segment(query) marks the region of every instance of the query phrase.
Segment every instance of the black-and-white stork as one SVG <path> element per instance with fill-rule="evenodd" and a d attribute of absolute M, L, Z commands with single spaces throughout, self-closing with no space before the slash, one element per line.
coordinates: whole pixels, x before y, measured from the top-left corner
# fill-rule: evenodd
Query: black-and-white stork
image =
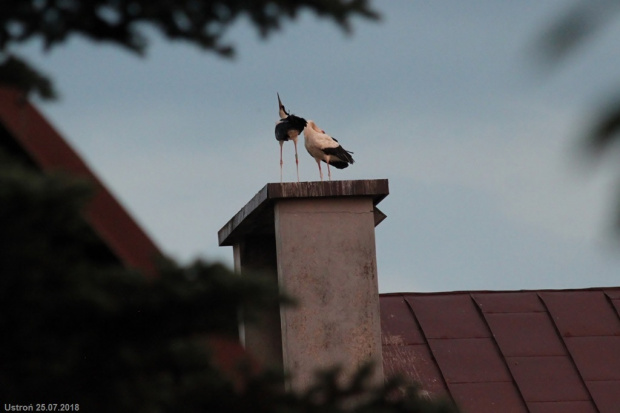
<path fill-rule="evenodd" d="M 282 181 L 282 165 L 283 167 L 282 153 L 283 143 L 289 139 L 293 141 L 295 148 L 295 159 L 297 170 L 297 181 L 299 182 L 299 165 L 297 149 L 297 139 L 304 129 L 307 123 L 305 119 L 288 113 L 285 108 L 280 99 L 279 94 L 277 94 L 278 97 L 280 121 L 276 122 L 275 131 L 275 136 L 280 145 L 280 155 L 281 183 Z"/>
<path fill-rule="evenodd" d="M 340 145 L 336 139 L 326 134 L 323 130 L 318 127 L 314 121 L 308 119 L 306 127 L 303 129 L 305 147 L 310 154 L 316 161 L 318 165 L 321 179 L 323 182 L 323 176 L 321 168 L 321 160 L 327 164 L 329 181 L 331 178 L 330 165 L 342 170 L 355 162 L 351 155 L 353 152 L 347 151 Z"/>

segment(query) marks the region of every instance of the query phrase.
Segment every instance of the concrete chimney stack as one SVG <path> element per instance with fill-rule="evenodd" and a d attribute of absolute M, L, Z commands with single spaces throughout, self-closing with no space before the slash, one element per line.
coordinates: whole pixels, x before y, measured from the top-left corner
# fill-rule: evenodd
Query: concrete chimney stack
<path fill-rule="evenodd" d="M 269 276 L 288 294 L 297 300 L 298 306 L 266 309 L 261 323 L 245 328 L 242 339 L 247 350 L 264 365 L 279 366 L 293 377 L 287 385 L 296 390 L 303 390 L 313 382 L 315 372 L 319 369 L 340 365 L 350 374 L 366 361 L 373 360 L 376 368 L 375 378 L 378 383 L 383 380 L 376 253 L 374 228 L 386 217 L 375 206 L 389 194 L 388 180 L 361 180 L 357 181 L 344 181 L 267 184 L 218 232 L 220 246 L 233 246 L 235 270 L 241 274 L 258 271 Z"/>

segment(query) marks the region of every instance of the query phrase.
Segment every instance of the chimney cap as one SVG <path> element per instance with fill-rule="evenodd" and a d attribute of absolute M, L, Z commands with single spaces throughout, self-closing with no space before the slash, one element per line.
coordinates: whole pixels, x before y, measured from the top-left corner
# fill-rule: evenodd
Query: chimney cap
<path fill-rule="evenodd" d="M 218 231 L 219 246 L 228 246 L 232 245 L 248 233 L 265 234 L 273 233 L 273 213 L 263 216 L 268 207 L 278 200 L 289 199 L 354 197 L 372 197 L 375 208 L 375 226 L 386 217 L 375 206 L 389 194 L 389 187 L 387 178 L 377 180 L 350 180 L 342 181 L 314 182 L 268 183 L 234 216 Z"/>

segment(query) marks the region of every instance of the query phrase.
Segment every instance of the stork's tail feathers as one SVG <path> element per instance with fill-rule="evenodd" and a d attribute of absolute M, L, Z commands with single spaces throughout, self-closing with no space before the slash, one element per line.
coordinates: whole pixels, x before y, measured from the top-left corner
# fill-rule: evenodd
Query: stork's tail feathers
<path fill-rule="evenodd" d="M 343 169 L 348 167 L 349 165 L 349 163 L 342 161 L 333 161 L 333 160 L 328 164 L 338 169 Z"/>
<path fill-rule="evenodd" d="M 353 164 L 355 159 L 350 155 L 354 153 L 346 150 L 341 146 L 334 148 L 327 148 L 323 150 L 324 153 L 338 159 L 331 159 L 329 164 L 339 169 L 345 169 L 349 164 Z"/>

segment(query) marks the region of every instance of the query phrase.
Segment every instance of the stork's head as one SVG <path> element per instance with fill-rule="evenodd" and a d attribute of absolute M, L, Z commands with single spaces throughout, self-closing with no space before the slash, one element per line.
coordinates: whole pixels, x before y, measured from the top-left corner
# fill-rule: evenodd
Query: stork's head
<path fill-rule="evenodd" d="M 281 119 L 285 118 L 289 116 L 289 114 L 286 110 L 280 99 L 279 94 L 278 92 L 277 94 L 279 106 L 279 115 Z"/>

